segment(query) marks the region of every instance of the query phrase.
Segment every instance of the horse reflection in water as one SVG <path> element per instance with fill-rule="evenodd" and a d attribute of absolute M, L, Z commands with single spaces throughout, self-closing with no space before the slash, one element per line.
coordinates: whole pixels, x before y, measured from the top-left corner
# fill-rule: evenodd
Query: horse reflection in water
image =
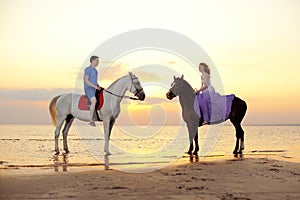
<path fill-rule="evenodd" d="M 192 154 L 189 155 L 190 161 L 191 163 L 195 162 L 199 162 L 199 156 L 197 155 L 193 156 Z"/>
<path fill-rule="evenodd" d="M 53 163 L 54 171 L 58 173 L 61 166 L 63 172 L 67 172 L 68 167 L 72 167 L 87 166 L 85 167 L 94 166 L 104 166 L 104 170 L 108 170 L 110 169 L 109 166 L 110 164 L 109 155 L 104 155 L 104 164 L 98 164 L 79 163 L 73 164 L 69 163 L 69 159 L 68 154 L 63 153 L 62 155 L 54 155 L 53 158 Z"/>
<path fill-rule="evenodd" d="M 59 168 L 60 166 L 62 167 L 62 171 L 65 172 L 67 171 L 68 164 L 69 160 L 68 159 L 68 155 L 66 154 L 62 154 L 61 158 L 63 159 L 61 160 L 60 161 L 60 156 L 56 155 L 53 156 L 53 160 L 54 164 L 53 163 L 54 169 L 55 172 L 59 172 Z"/>

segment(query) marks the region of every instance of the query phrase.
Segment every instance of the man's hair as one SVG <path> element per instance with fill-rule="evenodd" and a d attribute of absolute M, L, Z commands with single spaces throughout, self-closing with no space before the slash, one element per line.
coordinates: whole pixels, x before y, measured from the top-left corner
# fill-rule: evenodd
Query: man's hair
<path fill-rule="evenodd" d="M 92 63 L 92 61 L 99 58 L 100 57 L 94 55 L 90 57 L 90 63 Z"/>

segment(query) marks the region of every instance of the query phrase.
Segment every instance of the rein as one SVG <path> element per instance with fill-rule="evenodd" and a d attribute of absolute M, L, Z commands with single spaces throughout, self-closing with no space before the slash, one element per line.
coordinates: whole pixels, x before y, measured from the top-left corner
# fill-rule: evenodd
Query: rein
<path fill-rule="evenodd" d="M 104 89 L 104 91 L 110 94 L 120 98 L 125 98 L 133 100 L 140 100 L 137 98 L 124 95 L 125 96 L 123 96 L 115 94 L 109 91 Z"/>
<path fill-rule="evenodd" d="M 135 96 L 144 89 L 142 88 L 138 89 L 135 84 L 134 81 L 134 79 L 138 79 L 135 77 L 133 77 L 131 72 L 129 72 L 129 73 L 132 83 L 131 88 L 133 84 L 134 88 L 135 88 L 135 94 L 134 94 Z M 138 98 L 134 97 L 132 97 L 124 95 L 123 96 L 119 95 L 116 94 L 105 89 L 103 90 L 110 94 L 120 98 L 125 98 L 133 100 L 139 100 Z"/>

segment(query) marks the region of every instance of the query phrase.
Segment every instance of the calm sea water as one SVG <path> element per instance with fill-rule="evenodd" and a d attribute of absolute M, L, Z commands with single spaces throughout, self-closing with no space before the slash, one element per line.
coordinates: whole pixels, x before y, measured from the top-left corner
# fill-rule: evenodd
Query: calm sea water
<path fill-rule="evenodd" d="M 188 148 L 188 136 L 185 127 L 174 126 L 158 127 L 139 127 L 115 126 L 111 135 L 110 148 L 112 155 L 106 157 L 103 152 L 104 142 L 104 136 L 102 130 L 102 123 L 94 129 L 86 125 L 75 125 L 70 130 L 68 140 L 70 154 L 64 155 L 54 156 L 54 127 L 50 125 L 0 125 L 0 170 L 11 169 L 28 169 L 30 168 L 49 169 L 57 171 L 68 171 L 77 168 L 93 167 L 100 168 L 110 168 L 127 171 L 139 172 L 144 170 L 149 171 L 166 166 L 175 161 L 181 160 L 189 163 L 189 158 L 183 155 Z M 274 156 L 280 159 L 293 162 L 300 162 L 300 126 L 244 126 L 245 134 L 245 146 L 244 157 L 263 156 L 269 157 Z M 199 128 L 199 142 L 201 147 L 199 161 L 211 158 L 232 158 L 232 153 L 235 143 L 235 131 L 233 126 L 224 126 L 220 127 L 214 132 L 210 130 L 210 126 Z M 59 146 L 62 153 L 63 151 L 62 134 L 59 141 Z"/>

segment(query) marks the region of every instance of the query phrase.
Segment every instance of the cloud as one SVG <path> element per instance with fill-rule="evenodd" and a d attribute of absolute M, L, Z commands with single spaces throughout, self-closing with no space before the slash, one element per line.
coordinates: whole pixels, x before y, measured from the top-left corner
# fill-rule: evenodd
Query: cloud
<path fill-rule="evenodd" d="M 124 63 L 111 63 L 113 64 L 106 66 L 108 67 L 100 67 L 98 70 L 99 76 L 98 74 L 99 79 L 107 81 L 107 80 L 112 81 L 114 81 L 121 77 L 125 75 L 130 71 L 128 65 Z"/>
<path fill-rule="evenodd" d="M 51 121 L 48 109 L 50 99 L 57 95 L 65 93 L 70 93 L 74 91 L 71 88 L 67 89 L 56 88 L 51 90 L 47 89 L 13 89 L 15 90 L 1 88 L 0 91 L 0 110 L 3 112 L 0 112 L 0 124 L 10 123 L 31 124 L 51 124 Z M 142 124 L 147 124 L 150 119 L 148 115 L 149 109 L 151 110 L 152 122 L 154 124 L 160 124 L 162 115 L 161 114 L 162 110 L 157 107 L 158 104 L 165 108 L 167 112 L 172 114 L 167 115 L 171 118 L 167 120 L 167 123 L 173 124 L 178 121 L 178 119 L 180 116 L 178 109 L 178 102 L 174 101 L 170 101 L 165 98 L 155 97 L 148 97 L 145 102 L 135 101 L 124 99 L 121 103 L 121 113 L 117 120 L 121 123 L 128 123 L 128 108 L 129 104 L 133 103 L 134 109 L 135 111 L 131 114 L 134 119 L 138 119 L 138 122 Z M 147 114 L 148 118 L 145 118 L 145 113 Z M 137 110 L 140 112 L 135 112 Z"/>
<path fill-rule="evenodd" d="M 168 61 L 167 64 L 176 64 L 176 61 Z"/>
<path fill-rule="evenodd" d="M 116 63 L 105 61 L 105 63 L 103 62 L 97 67 L 98 73 L 98 81 L 101 86 L 107 87 L 116 80 L 121 77 L 127 75 L 130 71 L 134 73 L 139 79 L 142 84 L 149 82 L 156 82 L 163 85 L 169 86 L 172 81 L 173 75 L 179 75 L 174 68 L 169 65 L 176 63 L 173 61 L 169 61 L 167 65 L 154 64 L 150 64 L 137 66 L 130 66 L 129 64 L 120 62 Z M 76 85 L 81 86 L 83 83 L 83 76 L 85 67 L 77 68 L 78 72 L 70 75 L 70 76 L 75 77 L 76 81 Z"/>
<path fill-rule="evenodd" d="M 107 81 L 113 81 L 125 75 L 130 71 L 127 63 L 112 63 L 107 61 L 103 64 L 105 65 L 100 65 L 96 68 L 98 72 L 98 77 L 100 80 Z M 74 74 L 76 77 L 77 81 L 82 81 L 83 79 L 84 73 L 84 69 L 87 67 L 80 67 L 82 68 L 78 68 L 78 72 L 75 74 L 74 72 Z"/>
<path fill-rule="evenodd" d="M 162 76 L 161 78 L 157 73 L 153 72 L 137 71 L 133 70 L 135 71 L 133 71 L 135 75 L 139 78 L 140 81 L 147 82 L 154 82 L 162 80 Z"/>
<path fill-rule="evenodd" d="M 7 89 L 4 88 L 0 89 L 0 101 L 13 101 L 11 100 L 20 101 L 45 101 L 49 100 L 55 96 L 65 93 L 72 93 L 73 91 L 74 90 L 70 88 L 68 89 L 57 88 L 55 89 Z"/>
<path fill-rule="evenodd" d="M 146 103 L 149 104 L 159 104 L 163 102 L 169 102 L 169 100 L 165 98 L 155 97 L 149 97 L 146 99 Z"/>
<path fill-rule="evenodd" d="M 39 101 L 35 103 L 36 102 L 28 101 L 0 101 L 0 124 L 11 124 L 9 123 L 18 124 L 52 124 L 50 116 L 48 109 L 48 102 L 43 102 Z"/>

